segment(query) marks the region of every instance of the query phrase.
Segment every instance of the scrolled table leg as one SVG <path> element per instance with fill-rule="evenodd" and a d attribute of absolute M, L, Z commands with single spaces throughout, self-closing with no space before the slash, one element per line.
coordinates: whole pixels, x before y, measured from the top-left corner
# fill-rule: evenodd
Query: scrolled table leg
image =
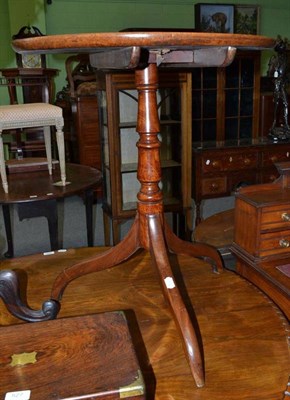
<path fill-rule="evenodd" d="M 60 303 L 54 300 L 48 300 L 42 303 L 42 310 L 35 310 L 31 309 L 28 305 L 23 302 L 20 295 L 19 284 L 19 280 L 17 275 L 15 271 L 9 270 L 2 270 L 0 273 L 0 296 L 9 312 L 14 316 L 22 320 L 29 322 L 37 322 L 54 319 L 57 315 L 60 309 Z"/>

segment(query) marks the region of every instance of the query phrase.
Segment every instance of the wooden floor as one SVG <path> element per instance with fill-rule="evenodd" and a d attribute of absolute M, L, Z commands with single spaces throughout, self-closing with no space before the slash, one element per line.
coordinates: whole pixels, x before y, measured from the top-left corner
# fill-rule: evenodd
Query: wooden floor
<path fill-rule="evenodd" d="M 288 324 L 283 316 L 270 300 L 254 287 L 233 273 L 228 271 L 221 274 L 212 273 L 210 266 L 204 262 L 186 257 L 172 257 L 172 262 L 176 276 L 193 319 L 197 318 L 201 333 L 204 350 L 206 379 L 206 386 L 200 389 L 196 388 L 188 368 L 176 328 L 162 296 L 157 278 L 151 264 L 149 255 L 145 252 L 140 252 L 121 266 L 77 279 L 67 287 L 62 300 L 62 307 L 59 317 L 89 314 L 112 310 L 125 310 L 129 321 L 131 333 L 143 371 L 147 387 L 148 399 L 167 400 L 270 400 L 283 399 L 288 380 L 289 370 Z M 34 308 L 40 308 L 42 301 L 48 298 L 53 280 L 61 269 L 101 250 L 94 248 L 86 248 L 48 255 L 38 255 L 3 261 L 0 269 L 12 268 L 21 270 L 22 281 L 28 280 L 28 302 Z M 0 307 L 0 323 L 4 325 L 18 323 L 5 309 L 1 302 Z"/>

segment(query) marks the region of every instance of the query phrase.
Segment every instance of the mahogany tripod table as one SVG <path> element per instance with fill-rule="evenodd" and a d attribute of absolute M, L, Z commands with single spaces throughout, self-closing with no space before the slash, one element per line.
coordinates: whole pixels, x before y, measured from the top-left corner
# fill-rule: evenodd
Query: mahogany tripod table
<path fill-rule="evenodd" d="M 138 93 L 138 106 L 137 131 L 140 137 L 137 143 L 138 151 L 138 169 L 137 176 L 141 186 L 137 195 L 138 203 L 136 217 L 131 229 L 123 241 L 109 250 L 82 261 L 64 270 L 56 279 L 51 291 L 51 300 L 43 303 L 43 309 L 39 311 L 32 310 L 19 299 L 17 277 L 10 271 L 1 279 L 0 294 L 10 311 L 19 317 L 31 321 L 36 321 L 53 318 L 57 315 L 62 294 L 69 282 L 83 275 L 116 266 L 133 255 L 140 248 L 150 251 L 152 261 L 158 272 L 163 293 L 170 307 L 181 337 L 192 375 L 198 387 L 204 386 L 204 369 L 202 352 L 198 337 L 198 328 L 194 327 L 174 278 L 167 251 L 194 257 L 210 257 L 215 263 L 218 271 L 222 271 L 222 262 L 217 250 L 208 245 L 187 243 L 175 236 L 164 220 L 162 192 L 159 186 L 161 172 L 159 151 L 160 143 L 157 136 L 160 130 L 157 108 L 156 93 L 158 86 L 158 68 L 209 67 L 226 67 L 234 58 L 237 48 L 246 49 L 274 48 L 275 40 L 261 36 L 183 32 L 165 32 L 133 32 L 70 34 L 39 37 L 12 41 L 15 51 L 22 53 L 28 52 L 45 53 L 75 53 L 84 52 L 89 53 L 92 66 L 99 70 L 122 69 L 134 69 L 136 86 Z"/>

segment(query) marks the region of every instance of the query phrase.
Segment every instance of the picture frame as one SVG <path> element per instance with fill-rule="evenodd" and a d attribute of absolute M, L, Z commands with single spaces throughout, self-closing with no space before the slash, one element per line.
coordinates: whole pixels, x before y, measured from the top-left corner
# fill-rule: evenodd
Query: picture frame
<path fill-rule="evenodd" d="M 230 4 L 224 4 L 202 3 L 196 3 L 195 6 L 195 30 L 202 32 L 225 33 L 234 33 L 234 16 L 235 10 L 234 5 Z"/>
<path fill-rule="evenodd" d="M 234 28 L 234 33 L 247 34 L 259 34 L 260 28 L 260 6 L 256 5 L 235 5 Z"/>

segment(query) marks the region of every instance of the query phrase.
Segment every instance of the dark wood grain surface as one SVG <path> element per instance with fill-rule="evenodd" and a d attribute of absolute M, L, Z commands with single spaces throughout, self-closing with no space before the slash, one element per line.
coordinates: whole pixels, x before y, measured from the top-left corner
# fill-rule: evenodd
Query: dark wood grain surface
<path fill-rule="evenodd" d="M 163 296 L 148 252 L 143 251 L 119 267 L 84 276 L 70 283 L 64 294 L 60 313 L 58 318 L 90 314 L 98 312 L 125 310 L 130 330 L 147 386 L 149 400 L 187 400 L 191 399 L 206 400 L 281 400 L 288 380 L 289 370 L 289 351 L 287 340 L 289 326 L 283 316 L 272 302 L 253 286 L 232 272 L 226 271 L 220 274 L 213 273 L 209 264 L 191 257 L 171 256 L 171 263 L 192 320 L 198 319 L 204 347 L 206 380 L 204 388 L 197 389 L 184 355 L 178 332 Z M 13 269 L 21 271 L 20 275 L 23 286 L 28 282 L 27 300 L 33 308 L 39 308 L 43 300 L 49 298 L 52 283 L 60 271 L 86 258 L 91 258 L 103 251 L 105 248 L 83 248 L 50 255 L 35 255 L 0 262 L 1 269 Z M 2 325 L 14 324 L 19 322 L 8 313 L 1 301 L 0 306 L 0 321 Z M 52 373 L 53 368 L 47 365 L 47 373 Z M 0 372 L 0 384 L 3 376 Z"/>
<path fill-rule="evenodd" d="M 78 399 L 119 400 L 120 398 L 145 399 L 144 386 L 142 376 L 132 343 L 124 313 L 118 312 L 102 313 L 83 317 L 67 318 L 41 323 L 4 327 L 0 330 L 0 335 L 2 346 L 0 358 L 0 370 L 1 378 L 0 395 L 3 399 L 8 392 L 11 397 L 21 398 L 20 391 L 31 390 L 31 399 L 43 400 L 54 399 Z"/>
<path fill-rule="evenodd" d="M 211 33 L 197 32 L 137 32 L 110 32 L 70 34 L 55 35 L 13 40 L 13 49 L 18 52 L 31 52 L 35 51 L 44 53 L 48 51 L 51 52 L 90 52 L 95 49 L 115 48 L 135 46 L 148 47 L 182 47 L 193 48 L 213 46 L 231 46 L 239 48 L 255 49 L 262 48 L 273 48 L 275 44 L 275 40 L 264 36 L 254 35 L 228 34 L 216 33 L 213 36 Z"/>
<path fill-rule="evenodd" d="M 76 164 L 66 164 L 67 180 L 70 183 L 65 186 L 61 186 L 54 184 L 60 181 L 60 172 L 57 166 L 50 177 L 47 170 L 21 173 L 8 174 L 9 193 L 5 194 L 1 185 L 0 190 L 0 204 L 6 204 L 28 202 L 32 202 L 36 201 L 61 198 L 77 194 L 101 184 L 101 172 L 93 168 L 87 166 Z"/>
<path fill-rule="evenodd" d="M 93 67 L 101 69 L 135 68 L 135 81 L 138 94 L 138 109 L 137 128 L 140 138 L 137 144 L 138 152 L 138 166 L 137 177 L 141 185 L 137 195 L 138 201 L 136 218 L 126 238 L 111 251 L 67 269 L 65 273 L 61 273 L 53 287 L 52 294 L 53 299 L 58 300 L 71 280 L 87 274 L 108 269 L 127 260 L 141 248 L 149 251 L 161 285 L 163 295 L 169 306 L 176 324 L 191 372 L 197 387 L 203 387 L 205 383 L 204 366 L 202 359 L 202 348 L 198 340 L 199 330 L 197 324 L 193 325 L 178 286 L 175 281 L 167 250 L 177 254 L 182 254 L 192 257 L 208 257 L 214 260 L 218 271 L 223 269 L 219 254 L 214 248 L 203 244 L 193 244 L 181 240 L 173 234 L 164 221 L 163 214 L 163 198 L 159 183 L 161 181 L 160 144 L 158 137 L 160 130 L 156 96 L 158 85 L 158 66 L 168 63 L 173 66 L 225 66 L 233 60 L 237 48 L 273 48 L 275 43 L 274 39 L 253 35 L 237 35 L 182 32 L 166 32 L 131 32 L 76 34 L 46 36 L 39 40 L 27 39 L 12 42 L 13 48 L 18 52 L 31 52 L 36 51 L 41 53 L 88 52 L 98 54 L 90 54 L 90 61 Z"/>

